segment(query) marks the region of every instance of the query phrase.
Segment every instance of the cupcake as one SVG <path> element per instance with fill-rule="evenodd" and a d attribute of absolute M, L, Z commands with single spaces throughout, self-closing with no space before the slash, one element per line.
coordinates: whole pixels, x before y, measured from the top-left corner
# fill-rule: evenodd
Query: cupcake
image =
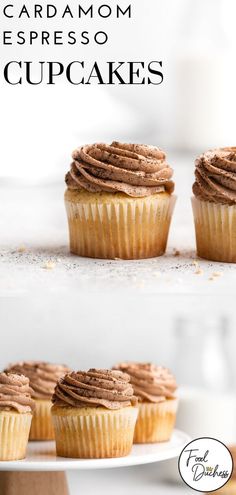
<path fill-rule="evenodd" d="M 0 373 L 0 461 L 19 460 L 25 458 L 30 429 L 32 418 L 32 412 L 34 409 L 34 402 L 31 398 L 31 389 L 29 385 L 29 379 L 22 375 Z"/>
<path fill-rule="evenodd" d="M 197 158 L 196 162 L 195 181 L 193 188 L 194 196 L 192 200 L 196 234 L 197 253 L 200 257 L 214 261 L 229 262 L 236 263 L 236 147 L 233 148 L 222 148 L 209 151 Z"/>
<path fill-rule="evenodd" d="M 57 455 L 64 457 L 83 458 L 106 458 L 127 456 L 132 448 L 135 425 L 138 413 L 137 400 L 133 393 L 133 389 L 129 382 L 129 376 L 119 371 L 91 369 L 87 372 L 80 371 L 70 373 L 58 381 L 53 398 L 52 416 L 55 431 Z"/>
<path fill-rule="evenodd" d="M 177 388 L 175 380 L 172 374 L 165 368 L 147 363 L 121 363 L 114 367 L 130 375 L 130 380 L 133 387 L 135 396 L 139 398 L 139 414 L 135 429 L 134 439 L 134 443 L 149 443 L 164 442 L 170 439 L 175 424 L 177 408 L 177 400 L 174 394 Z"/>
<path fill-rule="evenodd" d="M 165 153 L 156 147 L 143 145 L 114 142 L 110 145 L 101 143 L 83 146 L 72 153 L 73 160 L 70 171 L 66 174 L 66 182 L 68 187 L 65 193 L 65 202 L 68 219 L 70 243 L 70 249 L 72 253 L 82 256 L 111 259 L 117 258 L 124 259 L 135 259 L 155 257 L 164 254 L 166 247 L 170 224 L 176 198 L 173 194 L 174 186 L 172 179 L 173 171 L 167 163 Z"/>
<path fill-rule="evenodd" d="M 23 374 L 29 378 L 31 389 L 32 387 L 32 397 L 35 401 L 35 408 L 30 433 L 30 440 L 50 440 L 54 439 L 54 432 L 51 417 L 51 400 L 57 380 L 70 370 L 65 365 L 48 364 L 50 363 L 29 361 L 27 362 L 20 362 L 12 365 L 5 371 Z"/>

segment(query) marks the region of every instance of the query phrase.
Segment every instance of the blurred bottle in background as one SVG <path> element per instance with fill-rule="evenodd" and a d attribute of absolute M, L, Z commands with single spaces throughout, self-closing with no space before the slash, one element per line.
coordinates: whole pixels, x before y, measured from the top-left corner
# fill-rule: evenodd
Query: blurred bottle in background
<path fill-rule="evenodd" d="M 203 150 L 213 147 L 231 145 L 235 139 L 235 129 L 234 118 L 236 107 L 235 93 L 236 73 L 236 68 L 233 62 L 235 55 L 235 41 L 233 32 L 228 28 L 228 33 L 224 25 L 223 18 L 230 13 L 228 4 L 219 0 L 186 0 L 177 36 L 177 47 L 173 57 L 174 72 L 172 76 L 173 80 L 173 111 L 175 115 L 174 142 L 177 148 L 191 150 Z"/>
<path fill-rule="evenodd" d="M 189 434 L 192 439 L 206 436 L 216 438 L 229 445 L 236 444 L 236 393 L 233 372 L 227 352 L 227 339 L 229 335 L 229 321 L 225 318 L 193 318 L 188 317 L 176 319 L 175 327 L 175 341 L 173 367 L 179 387 L 179 407 L 177 415 L 176 428 L 184 431 Z M 173 482 L 181 482 L 178 470 L 178 458 L 164 464 L 162 474 L 164 479 Z"/>
<path fill-rule="evenodd" d="M 216 319 L 211 318 L 201 321 L 201 319 L 195 320 L 179 319 L 176 324 L 175 335 L 176 333 L 175 371 L 180 388 L 179 393 L 180 400 L 177 418 L 177 428 L 182 429 L 195 438 L 202 436 L 214 437 L 228 444 L 236 443 L 236 397 L 233 374 L 227 352 L 226 344 L 229 331 L 227 318 Z"/>

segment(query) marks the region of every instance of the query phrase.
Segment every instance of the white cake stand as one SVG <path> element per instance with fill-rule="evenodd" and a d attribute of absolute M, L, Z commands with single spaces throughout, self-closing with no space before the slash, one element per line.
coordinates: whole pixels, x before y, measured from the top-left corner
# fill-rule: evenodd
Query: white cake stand
<path fill-rule="evenodd" d="M 188 435 L 178 430 L 175 430 L 170 441 L 158 444 L 134 445 L 130 455 L 122 458 L 102 459 L 76 459 L 56 457 L 55 442 L 30 442 L 26 458 L 19 461 L 4 461 L 0 462 L 0 495 L 68 495 L 68 491 L 65 472 L 69 470 L 83 470 L 104 469 L 120 467 L 140 465 L 163 461 L 177 457 L 185 446 L 190 440 Z"/>

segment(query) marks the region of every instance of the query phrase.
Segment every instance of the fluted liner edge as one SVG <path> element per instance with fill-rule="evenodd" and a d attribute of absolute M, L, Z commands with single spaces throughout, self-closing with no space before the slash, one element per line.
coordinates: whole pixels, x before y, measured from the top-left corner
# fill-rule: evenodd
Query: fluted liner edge
<path fill-rule="evenodd" d="M 9 411 L 0 411 L 0 461 L 19 460 L 25 458 L 29 435 L 32 417 L 32 413 L 27 413 L 23 414 Z"/>
<path fill-rule="evenodd" d="M 201 257 L 209 260 L 216 261 L 236 263 L 236 205 L 228 206 L 200 200 L 193 196 L 192 201 L 196 236 L 197 254 Z"/>
<path fill-rule="evenodd" d="M 175 423 L 178 403 L 177 399 L 173 399 L 158 403 L 142 402 L 139 406 L 139 412 L 134 435 L 134 443 L 151 443 L 164 442 L 170 439 Z"/>
<path fill-rule="evenodd" d="M 64 457 L 83 458 L 101 458 L 120 457 L 128 455 L 132 447 L 135 423 L 137 418 L 138 408 L 134 407 L 129 407 L 114 411 L 100 409 L 88 412 L 84 409 L 76 409 L 68 414 L 66 411 L 60 415 L 52 411 L 53 422 L 55 431 L 57 455 Z"/>
<path fill-rule="evenodd" d="M 82 256 L 111 259 L 117 258 L 126 259 L 138 259 L 154 257 L 164 254 L 166 248 L 170 224 L 176 200 L 176 196 L 170 195 L 163 197 L 156 195 L 146 198 L 134 198 L 128 201 L 115 201 L 100 203 L 96 202 L 78 203 L 65 199 L 69 227 L 70 249 L 72 253 Z"/>

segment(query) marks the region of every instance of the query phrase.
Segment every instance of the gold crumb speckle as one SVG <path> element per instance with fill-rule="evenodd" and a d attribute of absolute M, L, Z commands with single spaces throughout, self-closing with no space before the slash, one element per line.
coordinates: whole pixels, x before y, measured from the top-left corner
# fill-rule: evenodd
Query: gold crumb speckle
<path fill-rule="evenodd" d="M 175 249 L 173 251 L 173 255 L 176 257 L 180 256 L 180 254 L 181 254 L 179 250 Z"/>
<path fill-rule="evenodd" d="M 50 261 L 46 262 L 43 266 L 43 268 L 47 270 L 51 270 L 55 268 L 55 263 L 53 261 Z"/>
<path fill-rule="evenodd" d="M 197 275 L 202 275 L 204 273 L 202 269 L 201 268 L 197 268 L 195 272 L 193 273 Z"/>
<path fill-rule="evenodd" d="M 209 278 L 210 281 L 214 281 L 218 278 L 222 276 L 222 273 L 220 272 L 213 272 Z"/>
<path fill-rule="evenodd" d="M 25 245 L 21 245 L 17 248 L 17 252 L 22 253 L 24 253 L 26 250 L 26 246 Z"/>

